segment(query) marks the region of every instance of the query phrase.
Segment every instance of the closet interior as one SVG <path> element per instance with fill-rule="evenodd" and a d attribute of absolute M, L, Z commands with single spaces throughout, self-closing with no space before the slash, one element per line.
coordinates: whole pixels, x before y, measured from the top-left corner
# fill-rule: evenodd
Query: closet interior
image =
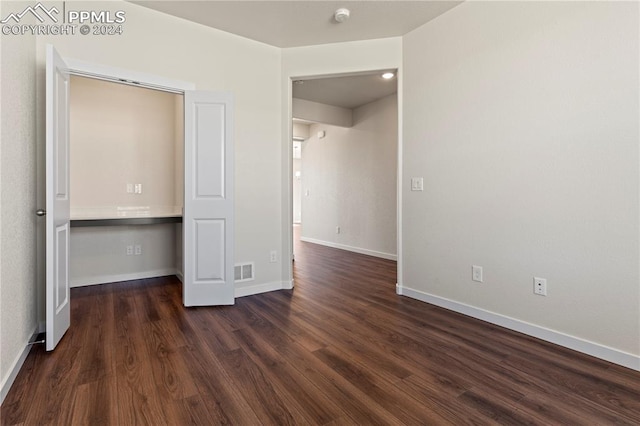
<path fill-rule="evenodd" d="M 70 279 L 72 287 L 170 275 L 182 276 L 182 224 L 184 173 L 184 109 L 183 95 L 88 77 L 72 76 L 70 86 L 70 212 L 71 222 L 70 245 Z"/>

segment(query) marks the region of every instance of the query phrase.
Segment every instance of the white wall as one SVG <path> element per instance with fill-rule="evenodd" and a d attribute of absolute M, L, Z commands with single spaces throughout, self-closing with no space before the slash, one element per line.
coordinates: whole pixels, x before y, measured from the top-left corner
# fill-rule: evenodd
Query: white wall
<path fill-rule="evenodd" d="M 293 137 L 298 138 L 307 139 L 309 136 L 309 124 L 302 123 L 298 123 L 294 122 L 292 126 Z"/>
<path fill-rule="evenodd" d="M 180 250 L 176 243 L 176 224 L 156 224 L 154 225 L 118 226 L 72 227 L 70 246 L 70 274 L 72 287 L 113 282 L 177 274 L 176 251 Z M 139 245 L 141 249 L 141 255 L 126 255 L 126 249 L 128 245 Z"/>
<path fill-rule="evenodd" d="M 466 2 L 404 37 L 404 119 L 403 230 L 404 246 L 403 291 L 414 296 L 472 311 L 498 314 L 505 322 L 514 319 L 523 327 L 533 326 L 537 334 L 555 331 L 561 342 L 578 347 L 585 342 L 588 351 L 640 368 L 639 203 L 639 55 L 637 3 L 587 2 Z M 548 297 L 535 296 L 532 291 L 534 275 L 548 279 Z M 410 192 L 410 176 L 424 176 L 424 192 Z M 484 266 L 484 283 L 471 282 L 472 264 Z"/>
<path fill-rule="evenodd" d="M 303 120 L 325 123 L 338 126 L 349 127 L 353 126 L 353 110 L 349 108 L 340 107 L 307 100 L 303 99 L 293 98 L 292 103 L 293 118 Z"/>
<path fill-rule="evenodd" d="M 93 79 L 72 76 L 70 87 L 70 146 L 71 218 L 111 218 L 126 214 L 156 216 L 181 214 L 183 186 L 183 100 L 181 95 Z M 176 257 L 182 248 L 177 246 L 175 239 L 175 224 L 152 226 L 98 227 L 71 228 L 70 278 L 72 287 L 175 274 L 177 265 Z M 127 246 L 141 246 L 142 255 L 127 255 Z M 128 185 L 142 184 L 142 194 L 126 192 Z"/>
<path fill-rule="evenodd" d="M 182 157 L 175 154 L 183 151 L 183 133 L 178 134 L 177 129 L 183 130 L 183 111 L 181 95 L 87 78 L 72 76 L 70 87 L 70 150 L 71 218 L 102 211 L 105 217 L 116 217 L 117 208 L 144 208 L 151 216 L 173 212 L 180 213 L 183 203 L 177 195 L 178 189 L 183 187 L 184 177 L 177 178 L 176 168 L 182 170 Z M 142 194 L 127 192 L 127 184 L 142 184 Z"/>
<path fill-rule="evenodd" d="M 35 156 L 36 149 L 35 92 L 35 41 L 33 37 L 2 37 L 0 39 L 0 152 L 0 215 L 1 219 L 0 232 L 0 339 L 0 403 L 15 377 L 16 365 L 21 365 L 27 343 L 37 327 L 37 304 L 35 248 L 36 238 L 36 179 Z M 0 8 L 1 17 L 9 8 L 3 4 Z M 26 7 L 21 3 L 12 3 L 12 7 Z"/>
<path fill-rule="evenodd" d="M 353 127 L 347 128 L 323 124 L 312 124 L 310 133 L 311 137 L 303 143 L 302 167 L 303 171 L 302 224 L 302 240 L 341 248 L 371 255 L 392 259 L 396 259 L 396 211 L 397 207 L 396 192 L 398 135 L 397 114 L 397 96 L 394 94 L 353 110 Z M 325 137 L 318 140 L 318 131 L 325 131 Z M 340 233 L 336 233 L 336 227 L 340 227 Z"/>
<path fill-rule="evenodd" d="M 290 174 L 292 170 L 291 146 L 292 90 L 291 84 L 292 79 L 321 75 L 328 76 L 374 70 L 401 68 L 402 60 L 402 37 L 350 42 L 282 49 L 282 87 L 281 96 L 282 101 L 281 126 L 284 137 L 281 146 L 280 156 L 285 173 L 281 177 L 282 196 L 281 203 L 283 212 L 289 212 L 282 216 L 281 230 L 283 230 L 282 251 L 288 253 L 292 253 L 292 231 L 289 227 L 292 222 L 291 210 L 292 202 L 292 187 L 290 179 Z M 282 275 L 290 280 L 292 276 L 291 262 L 282 264 Z M 402 87 L 400 69 L 398 91 Z M 403 106 L 399 105 L 400 111 Z"/>
<path fill-rule="evenodd" d="M 281 58 L 279 49 L 167 15 L 127 2 L 92 2 L 67 3 L 68 8 L 92 10 L 123 10 L 127 13 L 123 36 L 42 36 L 37 38 L 38 73 L 43 77 L 45 44 L 52 43 L 62 56 L 194 83 L 199 90 L 221 90 L 233 92 L 235 97 L 235 199 L 236 241 L 235 256 L 237 262 L 255 261 L 255 281 L 238 285 L 262 285 L 266 288 L 280 288 L 282 284 L 280 255 L 276 263 L 269 263 L 269 251 L 278 250 L 281 243 L 281 165 L 280 152 L 282 140 L 280 123 L 281 99 Z M 44 117 L 41 112 L 39 119 L 40 141 L 42 146 Z M 38 106 L 44 101 L 44 87 L 38 87 Z M 256 72 L 255 63 L 260 63 L 260 73 Z"/>

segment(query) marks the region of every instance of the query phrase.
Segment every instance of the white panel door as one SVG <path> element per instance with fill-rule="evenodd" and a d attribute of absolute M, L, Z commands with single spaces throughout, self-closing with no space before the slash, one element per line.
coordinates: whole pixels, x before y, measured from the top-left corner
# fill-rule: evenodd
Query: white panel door
<path fill-rule="evenodd" d="M 54 349 L 70 325 L 69 234 L 70 230 L 69 165 L 69 90 L 70 80 L 66 64 L 52 46 L 47 45 L 46 60 L 46 348 L 49 352 Z"/>
<path fill-rule="evenodd" d="M 233 102 L 231 93 L 187 91 L 185 95 L 185 144 L 183 236 L 184 263 L 183 282 L 183 302 L 185 306 L 234 305 L 234 223 L 233 194 Z"/>

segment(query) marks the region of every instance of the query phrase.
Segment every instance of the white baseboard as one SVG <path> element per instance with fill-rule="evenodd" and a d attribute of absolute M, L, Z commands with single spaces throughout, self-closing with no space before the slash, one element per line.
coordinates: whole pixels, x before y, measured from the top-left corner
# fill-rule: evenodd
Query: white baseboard
<path fill-rule="evenodd" d="M 300 240 L 304 242 L 308 242 L 321 245 L 353 252 L 366 255 L 397 261 L 397 255 L 393 254 L 376 251 L 337 243 L 320 240 L 315 239 L 306 237 L 301 237 Z"/>
<path fill-rule="evenodd" d="M 0 383 L 0 404 L 2 404 L 16 378 L 24 363 L 27 357 L 32 346 L 28 344 L 29 340 L 26 341 L 23 350 L 18 355 L 11 365 L 11 367 L 6 375 Z M 39 329 L 39 325 L 37 325 L 34 330 L 33 334 L 37 333 Z M 28 337 L 31 338 L 31 335 Z"/>
<path fill-rule="evenodd" d="M 238 298 L 277 290 L 287 289 L 291 289 L 293 285 L 293 281 L 275 281 L 275 282 L 253 285 L 249 286 L 235 287 L 235 298 Z"/>
<path fill-rule="evenodd" d="M 294 280 L 293 279 L 288 281 L 283 281 L 283 285 L 282 289 L 290 290 L 294 288 L 295 286 Z"/>
<path fill-rule="evenodd" d="M 478 319 L 512 330 L 546 341 L 602 359 L 625 367 L 640 371 L 640 356 L 635 355 L 576 337 L 499 314 L 413 289 L 404 286 L 396 285 L 396 293 L 428 303 Z"/>
<path fill-rule="evenodd" d="M 177 275 L 178 271 L 174 268 L 165 268 L 156 270 L 125 274 L 106 275 L 80 278 L 71 280 L 71 288 L 77 287 L 94 285 L 124 281 L 136 280 L 149 278 L 160 277 L 170 275 Z"/>
<path fill-rule="evenodd" d="M 176 274 L 176 276 L 180 281 L 181 282 L 183 283 L 184 281 L 184 277 L 182 271 L 176 271 L 175 276 Z"/>

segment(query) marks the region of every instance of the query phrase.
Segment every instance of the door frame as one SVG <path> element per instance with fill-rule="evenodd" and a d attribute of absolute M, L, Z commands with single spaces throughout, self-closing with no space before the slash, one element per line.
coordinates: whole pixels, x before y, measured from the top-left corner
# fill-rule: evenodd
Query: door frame
<path fill-rule="evenodd" d="M 69 73 L 72 75 L 94 78 L 124 84 L 130 84 L 140 87 L 182 94 L 186 91 L 191 91 L 196 90 L 196 84 L 189 82 L 167 78 L 153 74 L 140 72 L 88 62 L 71 58 L 64 58 L 68 66 Z"/>
<path fill-rule="evenodd" d="M 325 73 L 302 75 L 294 75 L 290 74 L 282 77 L 285 81 L 284 88 L 284 101 L 287 109 L 286 120 L 286 131 L 283 136 L 287 142 L 282 158 L 286 168 L 285 175 L 287 180 L 284 182 L 286 186 L 285 197 L 282 204 L 285 209 L 283 216 L 287 218 L 283 238 L 283 253 L 289 253 L 289 259 L 293 259 L 294 254 L 293 249 L 293 161 L 293 81 L 298 80 L 303 80 L 349 76 L 367 74 L 383 70 L 395 69 L 397 82 L 397 117 L 398 123 L 397 146 L 397 162 L 396 207 L 397 221 L 396 225 L 397 255 L 396 293 L 400 295 L 403 281 L 402 230 L 402 217 L 403 147 L 403 88 L 402 67 L 397 65 L 384 68 L 365 68 L 352 71 L 331 73 Z M 290 283 L 289 289 L 294 287 L 292 262 L 283 262 L 284 282 Z"/>

